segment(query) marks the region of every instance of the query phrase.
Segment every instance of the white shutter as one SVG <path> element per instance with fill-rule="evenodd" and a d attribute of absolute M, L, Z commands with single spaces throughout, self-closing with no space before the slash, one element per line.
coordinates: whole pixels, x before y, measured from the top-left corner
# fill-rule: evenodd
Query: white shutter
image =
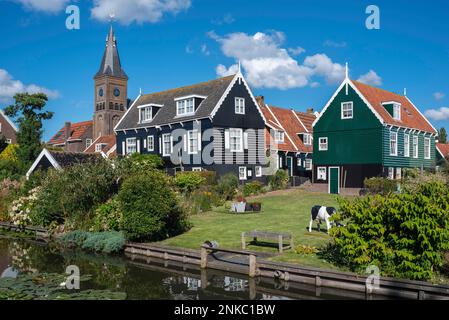
<path fill-rule="evenodd" d="M 147 141 L 148 137 L 144 139 L 143 142 L 143 148 L 146 149 L 147 147 Z"/>
<path fill-rule="evenodd" d="M 198 150 L 200 151 L 202 147 L 202 136 L 200 131 L 198 131 Z"/>
<path fill-rule="evenodd" d="M 248 149 L 248 134 L 249 133 L 245 132 L 243 134 L 243 145 L 244 149 Z"/>
<path fill-rule="evenodd" d="M 163 138 L 159 137 L 159 153 L 162 154 L 163 153 L 162 150 L 162 139 Z"/>
<path fill-rule="evenodd" d="M 125 141 L 122 141 L 122 155 L 125 155 L 126 153 L 126 145 Z"/>
<path fill-rule="evenodd" d="M 230 149 L 230 137 L 229 130 L 225 130 L 224 135 L 225 133 L 225 149 Z"/>
<path fill-rule="evenodd" d="M 174 136 L 170 135 L 170 153 L 174 152 L 173 151 L 173 137 Z"/>
<path fill-rule="evenodd" d="M 189 151 L 187 150 L 188 148 L 187 143 L 188 135 L 186 134 L 184 134 L 183 138 L 184 152 L 185 152 Z"/>
<path fill-rule="evenodd" d="M 138 137 L 136 140 L 137 153 L 140 153 L 140 140 Z"/>

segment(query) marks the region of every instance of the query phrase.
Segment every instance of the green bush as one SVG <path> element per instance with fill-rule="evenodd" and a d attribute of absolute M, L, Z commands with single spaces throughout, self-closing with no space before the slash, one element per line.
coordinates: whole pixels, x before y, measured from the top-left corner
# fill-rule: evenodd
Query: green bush
<path fill-rule="evenodd" d="M 116 159 L 115 166 L 121 177 L 125 178 L 134 174 L 138 174 L 141 172 L 151 171 L 154 170 L 161 169 L 165 166 L 163 160 L 160 156 L 153 154 L 145 154 L 135 153 L 130 156 Z"/>
<path fill-rule="evenodd" d="M 34 208 L 31 213 L 31 218 L 34 225 L 48 226 L 54 221 L 61 223 L 65 223 L 68 228 L 88 230 L 91 226 L 91 221 L 95 208 L 109 199 L 111 195 L 115 193 L 117 187 L 115 182 L 117 178 L 115 169 L 107 162 L 103 160 L 96 163 L 79 164 L 66 168 L 61 171 L 50 170 L 47 174 L 45 181 L 42 184 L 40 192 Z"/>
<path fill-rule="evenodd" d="M 6 179 L 14 180 L 19 181 L 27 169 L 18 161 L 7 159 L 0 159 L 0 181 Z"/>
<path fill-rule="evenodd" d="M 61 243 L 66 246 L 71 247 L 78 247 L 95 252 L 112 253 L 118 252 L 122 250 L 126 242 L 126 240 L 122 232 L 111 231 L 109 232 L 94 232 L 74 231 L 63 235 L 60 239 Z"/>
<path fill-rule="evenodd" d="M 217 177 L 216 172 L 212 171 L 202 171 L 198 173 L 205 179 L 205 183 L 204 184 L 208 186 L 213 186 L 217 184 Z"/>
<path fill-rule="evenodd" d="M 397 181 L 385 178 L 379 177 L 376 177 L 372 178 L 366 178 L 364 181 L 364 186 L 366 190 L 367 193 L 372 194 L 379 194 L 386 195 L 393 192 L 397 191 Z"/>
<path fill-rule="evenodd" d="M 173 184 L 172 179 L 165 174 L 159 171 L 149 171 L 133 175 L 126 179 L 118 195 L 118 199 L 123 216 L 123 229 L 127 237 L 133 240 L 159 240 L 179 233 L 185 230 L 188 226 L 187 220 L 180 207 L 179 201 L 173 189 Z"/>
<path fill-rule="evenodd" d="M 119 207 L 119 203 L 115 196 L 107 202 L 99 206 L 95 211 L 93 222 L 92 231 L 121 231 L 123 217 Z"/>
<path fill-rule="evenodd" d="M 340 210 L 334 219 L 347 222 L 345 227 L 331 229 L 335 242 L 332 249 L 337 256 L 344 257 L 349 267 L 360 271 L 372 264 L 377 265 L 383 274 L 392 276 L 423 280 L 431 278 L 433 271 L 442 266 L 444 252 L 449 249 L 449 187 L 441 182 L 432 181 L 421 185 L 413 192 L 405 190 L 400 194 L 390 194 L 386 196 L 377 195 L 358 198 L 352 201 L 339 198 Z"/>
<path fill-rule="evenodd" d="M 219 195 L 225 200 L 229 200 L 233 199 L 237 192 L 239 181 L 239 179 L 237 175 L 233 173 L 228 173 L 220 177 L 216 188 Z"/>
<path fill-rule="evenodd" d="M 279 169 L 274 175 L 270 177 L 269 182 L 269 184 L 272 190 L 279 190 L 286 189 L 289 181 L 289 177 L 288 172 L 287 170 Z"/>
<path fill-rule="evenodd" d="M 253 195 L 257 195 L 263 192 L 263 184 L 259 181 L 255 181 L 247 183 L 246 183 L 243 188 L 243 196 L 247 197 Z"/>
<path fill-rule="evenodd" d="M 196 190 L 202 185 L 206 182 L 206 180 L 199 172 L 191 171 L 186 171 L 184 172 L 180 172 L 176 174 L 175 179 L 175 183 L 178 188 L 184 193 L 190 193 L 195 190 Z"/>

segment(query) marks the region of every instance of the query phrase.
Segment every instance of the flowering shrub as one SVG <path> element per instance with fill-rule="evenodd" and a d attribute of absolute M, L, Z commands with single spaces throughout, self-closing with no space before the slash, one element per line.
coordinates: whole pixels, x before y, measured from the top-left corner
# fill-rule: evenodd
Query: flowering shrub
<path fill-rule="evenodd" d="M 29 192 L 27 196 L 22 197 L 12 203 L 9 215 L 12 223 L 17 226 L 21 227 L 25 227 L 31 223 L 30 213 L 37 198 L 39 193 L 40 189 L 39 187 L 33 189 Z"/>
<path fill-rule="evenodd" d="M 0 181 L 0 221 L 9 221 L 9 215 L 8 213 L 9 207 L 15 194 L 16 194 L 20 187 L 20 183 L 18 181 L 7 179 L 3 179 L 5 180 Z"/>

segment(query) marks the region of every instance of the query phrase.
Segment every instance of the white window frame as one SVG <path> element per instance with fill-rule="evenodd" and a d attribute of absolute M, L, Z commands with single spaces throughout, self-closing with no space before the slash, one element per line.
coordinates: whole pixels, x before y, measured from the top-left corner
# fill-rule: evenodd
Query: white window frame
<path fill-rule="evenodd" d="M 341 105 L 341 119 L 345 120 L 346 119 L 353 119 L 353 103 L 352 101 L 348 101 L 346 102 L 342 102 Z M 344 108 L 347 107 L 350 106 L 350 108 L 346 109 Z M 349 114 L 350 112 L 350 116 Z"/>
<path fill-rule="evenodd" d="M 418 157 L 419 159 L 419 136 L 417 135 L 413 135 L 413 158 L 417 159 Z"/>
<path fill-rule="evenodd" d="M 104 144 L 100 143 L 99 143 L 95 145 L 95 152 L 101 152 L 104 146 Z"/>
<path fill-rule="evenodd" d="M 320 137 L 319 140 L 319 151 L 328 151 L 328 137 Z M 325 142 L 323 141 L 324 139 L 325 141 Z"/>
<path fill-rule="evenodd" d="M 281 130 L 275 130 L 275 142 L 279 143 L 283 143 L 285 140 L 285 132 Z"/>
<path fill-rule="evenodd" d="M 162 156 L 170 156 L 172 151 L 172 138 L 170 133 L 165 133 L 167 134 L 162 134 Z M 165 140 L 168 136 L 169 149 L 167 153 L 166 146 L 167 141 L 165 141 Z"/>
<path fill-rule="evenodd" d="M 155 147 L 154 139 L 154 135 L 150 135 L 148 136 L 147 137 L 147 151 L 154 151 Z"/>
<path fill-rule="evenodd" d="M 239 114 L 244 115 L 245 113 L 245 98 L 239 97 L 235 97 L 235 114 Z"/>
<path fill-rule="evenodd" d="M 424 139 L 424 158 L 427 159 L 431 159 L 431 142 L 430 138 L 426 137 Z"/>
<path fill-rule="evenodd" d="M 5 140 L 7 144 L 12 144 L 12 139 L 9 138 Z"/>
<path fill-rule="evenodd" d="M 239 180 L 247 180 L 247 168 L 243 166 L 241 167 L 239 167 Z"/>
<path fill-rule="evenodd" d="M 136 137 L 126 138 L 126 154 L 130 154 L 137 153 L 137 139 Z"/>
<path fill-rule="evenodd" d="M 397 156 L 398 154 L 398 133 L 394 131 L 390 131 L 390 141 L 389 145 L 390 151 L 390 156 Z M 394 142 L 394 150 L 392 149 L 393 145 Z M 394 139 L 391 138 L 395 137 L 394 138 Z"/>
<path fill-rule="evenodd" d="M 199 150 L 198 143 L 199 145 L 198 139 L 199 141 L 199 135 L 198 130 L 194 129 L 195 130 L 189 130 L 187 133 L 187 148 L 188 154 L 197 154 Z M 194 135 L 196 132 L 196 138 L 195 135 Z M 192 147 L 196 147 L 197 148 L 192 148 Z M 192 143 L 193 141 L 193 145 Z"/>
<path fill-rule="evenodd" d="M 327 168 L 325 167 L 317 167 L 317 180 L 326 181 L 327 179 Z"/>
<path fill-rule="evenodd" d="M 262 166 L 255 166 L 255 177 L 262 177 L 263 175 Z"/>
<path fill-rule="evenodd" d="M 176 102 L 176 115 L 179 116 L 184 116 L 191 115 L 195 113 L 195 100 L 194 96 L 189 98 L 178 100 Z"/>
<path fill-rule="evenodd" d="M 140 123 L 145 123 L 150 122 L 153 120 L 152 113 L 152 107 L 150 106 L 144 106 L 139 109 L 139 113 Z"/>
<path fill-rule="evenodd" d="M 401 120 L 401 104 L 397 103 L 394 103 L 393 106 L 393 118 L 396 120 Z"/>
<path fill-rule="evenodd" d="M 312 159 L 308 158 L 309 159 L 305 159 L 304 162 L 304 167 L 306 171 L 308 171 L 312 170 L 313 166 L 313 162 Z"/>
<path fill-rule="evenodd" d="M 303 141 L 304 145 L 308 146 L 312 145 L 312 138 L 311 134 L 307 133 L 306 133 L 304 134 L 303 135 Z"/>
<path fill-rule="evenodd" d="M 93 139 L 88 139 L 90 138 L 86 139 L 86 149 L 90 147 L 92 145 L 93 141 Z"/>
<path fill-rule="evenodd" d="M 239 128 L 230 128 L 229 131 L 229 146 L 230 152 L 243 152 L 243 145 L 244 141 L 243 136 L 243 129 Z M 234 144 L 233 141 L 234 139 L 236 139 Z"/>
<path fill-rule="evenodd" d="M 195 172 L 202 172 L 202 167 L 192 167 L 192 171 Z"/>
<path fill-rule="evenodd" d="M 410 135 L 405 133 L 404 134 L 404 156 L 406 157 L 410 157 Z"/>

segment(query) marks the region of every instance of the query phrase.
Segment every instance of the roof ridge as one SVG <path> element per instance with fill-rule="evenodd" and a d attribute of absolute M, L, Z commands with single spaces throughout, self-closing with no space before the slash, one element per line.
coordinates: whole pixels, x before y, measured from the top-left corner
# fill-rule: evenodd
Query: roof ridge
<path fill-rule="evenodd" d="M 382 91 L 391 94 L 396 95 L 400 97 L 405 98 L 405 96 L 398 93 L 393 92 L 386 89 L 377 87 L 370 85 L 364 83 L 356 80 L 350 80 L 353 82 L 360 84 L 369 88 L 371 88 L 375 90 Z"/>

